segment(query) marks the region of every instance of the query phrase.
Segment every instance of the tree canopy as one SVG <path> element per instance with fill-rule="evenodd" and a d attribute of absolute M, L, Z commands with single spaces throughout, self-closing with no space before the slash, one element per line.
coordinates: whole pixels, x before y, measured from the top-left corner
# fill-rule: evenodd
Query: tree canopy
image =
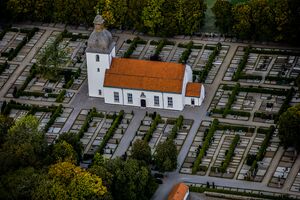
<path fill-rule="evenodd" d="M 279 117 L 279 136 L 282 144 L 286 147 L 293 147 L 300 151 L 300 131 L 299 133 L 300 127 L 300 104 L 294 105 L 296 106 L 291 107 Z"/>
<path fill-rule="evenodd" d="M 172 140 L 166 140 L 166 141 L 157 145 L 156 151 L 154 155 L 154 162 L 157 167 L 158 167 L 159 171 L 165 172 L 166 171 L 172 171 L 177 168 L 177 151 L 176 146 Z"/>
<path fill-rule="evenodd" d="M 147 142 L 143 140 L 136 140 L 133 144 L 132 146 L 131 155 L 132 158 L 138 160 L 142 160 L 146 162 L 148 164 L 152 161 L 151 149 Z"/>

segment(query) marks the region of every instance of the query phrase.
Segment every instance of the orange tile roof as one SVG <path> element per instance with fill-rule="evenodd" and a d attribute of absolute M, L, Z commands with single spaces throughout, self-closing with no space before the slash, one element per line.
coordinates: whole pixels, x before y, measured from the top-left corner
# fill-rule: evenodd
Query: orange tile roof
<path fill-rule="evenodd" d="M 183 183 L 180 183 L 173 187 L 173 188 L 169 194 L 168 196 L 168 200 L 183 200 L 185 196 L 189 189 L 188 186 Z"/>
<path fill-rule="evenodd" d="M 200 83 L 194 83 L 188 82 L 187 85 L 186 89 L 186 93 L 185 96 L 192 97 L 200 97 L 201 92 L 201 88 L 202 84 Z"/>
<path fill-rule="evenodd" d="M 176 63 L 165 62 L 151 61 L 131 59 L 119 58 L 113 58 L 111 68 L 106 70 L 104 84 L 105 87 L 113 87 L 131 89 L 135 89 L 144 90 L 165 92 L 176 93 L 181 93 L 182 91 L 183 80 L 185 71 L 185 65 Z"/>

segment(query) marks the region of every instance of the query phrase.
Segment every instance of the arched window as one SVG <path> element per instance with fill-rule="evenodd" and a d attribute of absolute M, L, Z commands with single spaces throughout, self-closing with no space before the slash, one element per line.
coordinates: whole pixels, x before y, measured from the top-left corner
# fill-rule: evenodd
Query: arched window
<path fill-rule="evenodd" d="M 96 55 L 96 62 L 99 62 L 100 60 L 100 56 L 98 55 Z"/>

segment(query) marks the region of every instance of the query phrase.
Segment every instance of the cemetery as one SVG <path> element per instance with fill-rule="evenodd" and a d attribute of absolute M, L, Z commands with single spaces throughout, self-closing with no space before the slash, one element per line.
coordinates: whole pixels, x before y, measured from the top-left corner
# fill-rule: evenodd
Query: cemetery
<path fill-rule="evenodd" d="M 180 115 L 178 119 L 172 118 L 164 117 L 155 112 L 156 113 L 146 113 L 146 115 L 142 121 L 132 141 L 130 146 L 127 151 L 127 155 L 130 155 L 131 146 L 138 139 L 147 141 L 151 149 L 152 154 L 154 154 L 158 144 L 163 142 L 168 139 L 172 139 L 176 146 L 178 152 L 180 151 L 183 144 L 188 134 L 193 123 L 193 120 L 185 119 Z"/>
<path fill-rule="evenodd" d="M 125 113 L 124 111 L 116 112 L 111 112 L 99 111 L 94 108 L 90 110 L 81 110 L 69 131 L 77 133 L 79 136 L 84 148 L 84 153 L 87 157 L 93 155 L 97 152 L 102 153 L 106 158 L 111 158 L 115 151 L 131 121 L 133 117 L 133 113 Z"/>

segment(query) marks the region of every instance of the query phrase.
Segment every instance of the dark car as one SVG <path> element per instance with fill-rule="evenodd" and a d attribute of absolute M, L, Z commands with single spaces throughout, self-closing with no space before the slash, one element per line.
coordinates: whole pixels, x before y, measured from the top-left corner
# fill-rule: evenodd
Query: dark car
<path fill-rule="evenodd" d="M 157 178 L 156 177 L 155 182 L 158 184 L 163 184 L 163 181 L 161 179 Z"/>
<path fill-rule="evenodd" d="M 164 175 L 160 173 L 155 173 L 154 176 L 156 178 L 164 178 Z"/>

